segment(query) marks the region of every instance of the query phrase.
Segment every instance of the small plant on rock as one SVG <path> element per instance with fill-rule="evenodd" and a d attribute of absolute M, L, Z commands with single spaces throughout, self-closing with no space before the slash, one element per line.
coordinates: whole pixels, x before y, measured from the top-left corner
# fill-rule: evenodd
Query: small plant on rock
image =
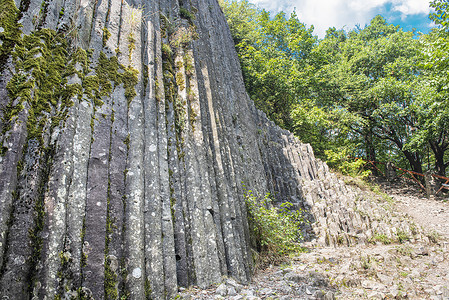
<path fill-rule="evenodd" d="M 247 191 L 245 194 L 249 223 L 252 236 L 252 243 L 261 255 L 262 259 L 267 262 L 274 263 L 282 262 L 287 255 L 299 252 L 304 249 L 299 244 L 302 238 L 301 225 L 305 222 L 302 211 L 298 210 L 291 210 L 292 204 L 288 202 L 283 203 L 279 208 L 272 205 L 272 201 L 268 193 L 262 200 L 253 195 L 251 191 Z"/>
<path fill-rule="evenodd" d="M 400 244 L 404 243 L 408 241 L 410 241 L 411 238 L 409 237 L 407 233 L 401 230 L 398 230 L 397 233 L 397 238 Z"/>
<path fill-rule="evenodd" d="M 430 242 L 434 244 L 437 244 L 439 240 L 441 237 L 439 233 L 435 231 L 432 231 L 426 234 L 426 235 Z"/>
<path fill-rule="evenodd" d="M 403 256 L 407 256 L 412 257 L 413 253 L 413 249 L 410 246 L 406 245 L 402 245 L 395 248 L 398 254 L 402 255 Z"/>
<path fill-rule="evenodd" d="M 190 22 L 194 22 L 192 21 L 196 18 L 195 17 L 190 11 L 183 7 L 180 7 L 180 16 L 185 19 L 186 19 Z"/>
<path fill-rule="evenodd" d="M 371 268 L 371 258 L 368 254 L 365 258 L 365 256 L 361 256 L 360 258 L 361 266 L 364 270 L 367 270 Z"/>
<path fill-rule="evenodd" d="M 380 242 L 386 245 L 390 244 L 392 243 L 392 239 L 388 237 L 384 234 L 377 234 L 373 236 L 369 241 L 372 243 Z"/>

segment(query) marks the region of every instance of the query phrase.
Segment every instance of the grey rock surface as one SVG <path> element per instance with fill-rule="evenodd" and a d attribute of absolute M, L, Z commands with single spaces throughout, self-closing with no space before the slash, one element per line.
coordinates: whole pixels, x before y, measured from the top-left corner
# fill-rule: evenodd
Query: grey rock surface
<path fill-rule="evenodd" d="M 1 28 L 2 51 L 0 86 L 0 296 L 12 299 L 46 299 L 80 297 L 98 299 L 118 299 L 171 298 L 180 288 L 195 285 L 205 288 L 229 275 L 240 283 L 231 285 L 227 293 L 236 294 L 251 278 L 252 266 L 244 193 L 247 188 L 260 197 L 268 193 L 276 196 L 275 205 L 289 200 L 297 209 L 303 209 L 310 224 L 303 228 L 305 239 L 321 245 L 349 245 L 366 242 L 379 235 L 394 239 L 398 228 L 412 238 L 420 239 L 419 233 L 385 208 L 375 204 L 358 189 L 346 185 L 333 174 L 324 163 L 316 159 L 310 146 L 299 141 L 290 133 L 277 127 L 255 108 L 245 91 L 239 63 L 225 18 L 216 0 L 112 1 L 25 1 L 25 6 L 10 0 L 2 0 L 14 20 Z M 313 284 L 321 285 L 318 277 Z M 290 281 L 300 280 L 291 275 Z"/>
<path fill-rule="evenodd" d="M 410 254 L 422 246 L 422 242 L 391 245 L 357 245 L 349 247 L 316 247 L 305 253 L 301 253 L 286 264 L 278 266 L 271 265 L 257 271 L 251 283 L 244 286 L 237 296 L 241 296 L 245 299 L 286 299 L 409 299 L 446 299 L 448 294 L 449 274 L 448 248 L 444 246 L 447 242 L 441 239 L 438 244 L 428 244 L 429 256 L 415 256 L 411 258 Z M 220 287 L 213 286 L 205 290 L 193 287 L 180 291 L 179 296 L 183 299 L 215 299 L 218 295 L 218 288 L 232 287 L 226 280 Z M 441 252 L 447 258 L 437 266 L 431 266 L 431 257 Z M 286 271 L 289 278 L 294 273 L 298 275 L 296 281 L 290 281 L 279 275 Z M 419 278 L 410 278 L 409 275 L 415 272 L 420 272 Z M 234 299 L 228 295 L 219 299 Z M 370 259 L 366 266 L 366 258 Z M 334 262 L 329 259 L 336 258 Z"/>

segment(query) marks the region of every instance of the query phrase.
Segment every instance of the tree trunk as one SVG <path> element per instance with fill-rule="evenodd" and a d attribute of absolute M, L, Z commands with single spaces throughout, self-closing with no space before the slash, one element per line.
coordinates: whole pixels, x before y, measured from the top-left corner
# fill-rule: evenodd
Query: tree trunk
<path fill-rule="evenodd" d="M 401 151 L 403 152 L 409 163 L 411 167 L 412 171 L 422 174 L 423 174 L 422 164 L 421 157 L 418 152 L 412 152 L 405 150 Z M 423 178 L 418 178 L 422 181 Z"/>
<path fill-rule="evenodd" d="M 445 176 L 446 172 L 446 168 L 447 166 L 444 161 L 444 159 L 445 149 L 436 143 L 430 142 L 430 145 L 433 152 L 435 156 L 435 167 L 437 174 L 441 176 Z"/>
<path fill-rule="evenodd" d="M 374 161 L 376 161 L 376 154 L 374 144 L 374 136 L 371 124 L 367 126 L 364 136 L 365 141 L 365 145 L 367 160 Z M 373 168 L 373 175 L 377 176 L 378 175 L 378 171 L 377 170 Z"/>

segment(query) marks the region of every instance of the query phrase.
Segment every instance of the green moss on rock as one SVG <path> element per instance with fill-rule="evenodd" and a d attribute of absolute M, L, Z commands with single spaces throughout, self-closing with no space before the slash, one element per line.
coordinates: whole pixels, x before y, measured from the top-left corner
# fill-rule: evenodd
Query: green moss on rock
<path fill-rule="evenodd" d="M 138 82 L 138 76 L 139 72 L 135 69 L 130 66 L 129 66 L 124 70 L 123 77 L 122 81 L 123 80 L 125 91 L 125 97 L 127 100 L 128 105 L 130 104 L 133 99 L 137 94 L 135 88 L 135 86 Z"/>
<path fill-rule="evenodd" d="M 3 113 L 1 138 L 0 145 L 4 144 L 6 132 L 10 130 L 22 110 L 27 109 L 27 126 L 28 139 L 34 138 L 43 143 L 43 133 L 60 125 L 66 119 L 69 107 L 73 105 L 73 98 L 83 99 L 91 102 L 96 107 L 103 105 L 102 97 L 108 97 L 116 86 L 123 84 L 128 105 L 137 94 L 135 88 L 138 81 L 138 71 L 130 66 L 126 67 L 120 64 L 116 56 L 108 58 L 102 51 L 95 67 L 91 68 L 91 61 L 93 50 L 71 49 L 66 36 L 53 30 L 47 29 L 39 29 L 28 35 L 23 35 L 20 30 L 21 25 L 17 23 L 20 13 L 12 0 L 0 0 L 0 26 L 3 30 L 0 34 L 1 43 L 0 50 L 0 68 L 4 66 L 7 59 L 12 58 L 14 73 L 6 86 L 10 102 L 5 105 Z M 7 147 L 0 147 L 0 155 L 5 155 Z M 104 35 L 106 41 L 110 34 L 105 27 Z M 44 1 L 44 11 L 46 5 Z"/>
<path fill-rule="evenodd" d="M 9 130 L 15 116 L 17 116 L 27 103 L 28 113 L 27 127 L 28 137 L 40 140 L 47 122 L 58 121 L 62 119 L 67 107 L 72 106 L 71 98 L 74 94 L 79 92 L 79 86 L 73 86 L 66 81 L 69 75 L 67 66 L 73 64 L 73 59 L 67 50 L 68 46 L 66 40 L 51 29 L 40 29 L 29 35 L 25 35 L 15 41 L 15 46 L 11 54 L 15 68 L 15 73 L 7 85 L 10 102 L 4 114 L 3 120 L 7 125 L 3 127 L 3 133 Z"/>
<path fill-rule="evenodd" d="M 19 14 L 20 12 L 15 5 L 15 2 L 12 0 L 0 0 L 0 27 L 3 28 L 3 32 L 0 32 L 0 40 L 2 41 L 2 45 L 0 47 L 0 72 L 1 74 L 8 58 L 12 51 L 15 45 L 20 38 L 21 31 L 20 30 L 21 25 L 18 22 Z"/>
<path fill-rule="evenodd" d="M 128 34 L 128 52 L 129 60 L 131 60 L 132 54 L 136 47 L 135 44 L 136 41 L 132 32 Z"/>
<path fill-rule="evenodd" d="M 103 33 L 102 41 L 103 43 L 103 47 L 105 47 L 107 42 L 111 35 L 111 34 L 107 28 L 108 27 L 105 27 L 102 29 Z"/>

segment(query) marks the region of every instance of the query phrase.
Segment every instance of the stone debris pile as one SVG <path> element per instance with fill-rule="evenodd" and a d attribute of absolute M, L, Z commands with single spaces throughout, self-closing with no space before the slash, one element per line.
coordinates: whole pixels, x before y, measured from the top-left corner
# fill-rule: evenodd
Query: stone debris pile
<path fill-rule="evenodd" d="M 334 248 L 326 247 L 313 248 L 310 252 L 301 254 L 296 257 L 287 265 L 273 266 L 257 272 L 250 285 L 241 285 L 231 279 L 227 279 L 219 285 L 206 290 L 192 288 L 180 291 L 179 296 L 183 299 L 231 299 L 235 300 L 246 299 L 396 299 L 422 299 L 445 300 L 449 299 L 449 245 L 446 241 L 439 244 L 413 244 L 377 245 Z"/>

